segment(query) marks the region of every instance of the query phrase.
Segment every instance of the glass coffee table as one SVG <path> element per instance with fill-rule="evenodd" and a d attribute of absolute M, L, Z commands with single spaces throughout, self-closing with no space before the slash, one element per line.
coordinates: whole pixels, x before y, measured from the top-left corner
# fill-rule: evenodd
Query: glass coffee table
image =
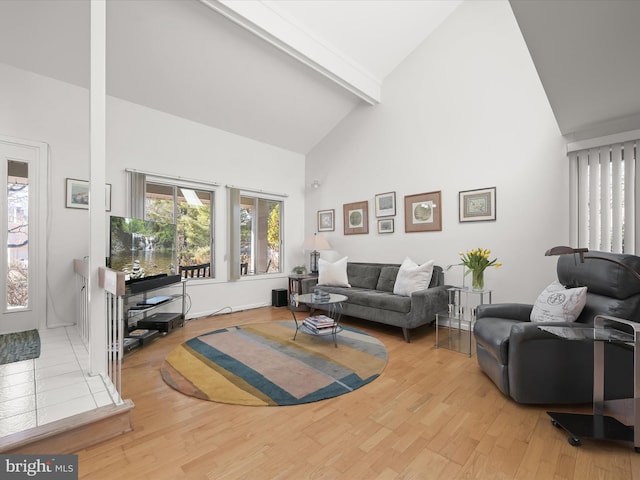
<path fill-rule="evenodd" d="M 337 334 L 343 330 L 340 323 L 343 308 L 342 303 L 348 299 L 347 296 L 339 294 L 330 294 L 321 297 L 312 293 L 310 294 L 291 294 L 291 300 L 289 303 L 291 312 L 296 326 L 296 330 L 293 339 L 295 341 L 298 331 L 315 336 L 326 336 L 330 335 L 333 337 L 334 345 L 337 349 Z M 296 308 L 302 305 L 306 305 L 310 307 L 309 315 L 305 319 L 301 321 L 296 317 Z M 314 310 L 321 310 L 326 311 L 326 314 L 314 315 Z"/>

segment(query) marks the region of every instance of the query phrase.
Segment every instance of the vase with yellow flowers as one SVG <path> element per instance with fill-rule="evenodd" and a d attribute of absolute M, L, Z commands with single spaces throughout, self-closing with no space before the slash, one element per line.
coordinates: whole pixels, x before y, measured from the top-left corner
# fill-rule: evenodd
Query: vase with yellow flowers
<path fill-rule="evenodd" d="M 473 290 L 484 290 L 484 270 L 491 266 L 498 268 L 503 265 L 495 259 L 488 259 L 491 253 L 490 249 L 476 248 L 466 252 L 460 252 L 461 264 L 467 268 L 465 275 L 472 273 L 472 286 Z"/>

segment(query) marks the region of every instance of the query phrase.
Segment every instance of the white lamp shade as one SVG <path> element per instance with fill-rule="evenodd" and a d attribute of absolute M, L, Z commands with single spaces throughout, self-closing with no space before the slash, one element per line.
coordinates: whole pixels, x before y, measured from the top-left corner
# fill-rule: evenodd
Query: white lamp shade
<path fill-rule="evenodd" d="M 327 250 L 331 248 L 329 242 L 323 237 L 319 235 L 315 234 L 306 238 L 303 244 L 303 249 L 311 251 L 323 250 Z"/>

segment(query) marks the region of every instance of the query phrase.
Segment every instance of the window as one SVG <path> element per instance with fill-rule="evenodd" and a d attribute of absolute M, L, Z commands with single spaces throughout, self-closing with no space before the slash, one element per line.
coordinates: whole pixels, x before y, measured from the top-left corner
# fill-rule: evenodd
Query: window
<path fill-rule="evenodd" d="M 177 235 L 176 244 L 178 266 L 183 267 L 201 266 L 201 269 L 191 270 L 198 272 L 197 276 L 214 277 L 214 238 L 213 234 L 214 216 L 214 195 L 213 188 L 202 184 L 191 184 L 191 182 L 146 176 L 140 173 L 130 172 L 132 183 L 132 216 L 142 216 L 135 209 L 143 203 L 142 217 L 147 220 L 176 224 Z"/>
<path fill-rule="evenodd" d="M 590 148 L 573 148 L 569 145 L 572 182 L 571 214 L 572 226 L 571 244 L 593 250 L 621 253 L 635 253 L 635 204 L 637 141 L 629 141 L 596 146 L 586 145 Z"/>
<path fill-rule="evenodd" d="M 28 210 L 29 198 L 28 163 L 8 160 L 7 190 L 7 230 L 8 234 L 7 243 L 7 308 L 28 307 L 29 279 L 28 271 L 29 253 L 29 214 Z"/>
<path fill-rule="evenodd" d="M 240 199 L 240 253 L 241 273 L 247 274 L 280 272 L 280 218 L 281 202 L 242 195 Z"/>
<path fill-rule="evenodd" d="M 229 226 L 230 230 L 229 243 L 231 263 L 230 268 L 230 279 L 236 279 L 243 275 L 252 275 L 282 272 L 281 257 L 283 243 L 282 238 L 282 222 L 283 202 L 268 195 L 254 195 L 250 192 L 243 192 L 235 188 L 229 188 Z"/>

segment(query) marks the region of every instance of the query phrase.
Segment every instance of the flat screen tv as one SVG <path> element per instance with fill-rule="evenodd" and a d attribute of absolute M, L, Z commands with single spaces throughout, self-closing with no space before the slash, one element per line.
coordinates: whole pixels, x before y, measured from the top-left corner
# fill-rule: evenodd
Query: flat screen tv
<path fill-rule="evenodd" d="M 175 275 L 177 258 L 176 253 L 176 224 L 164 223 L 117 216 L 110 216 L 110 253 L 109 264 L 110 268 L 125 273 L 126 282 L 130 283 L 147 278 L 165 275 Z"/>

